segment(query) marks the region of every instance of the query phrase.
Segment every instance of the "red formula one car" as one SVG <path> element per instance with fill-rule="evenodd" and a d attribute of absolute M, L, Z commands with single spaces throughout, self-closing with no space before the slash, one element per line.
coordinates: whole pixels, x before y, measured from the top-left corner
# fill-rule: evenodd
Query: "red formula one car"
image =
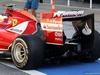
<path fill-rule="evenodd" d="M 0 57 L 7 55 L 5 56 L 7 56 L 10 54 L 14 63 L 18 68 L 23 69 L 29 69 L 36 68 L 43 62 L 45 58 L 50 59 L 50 58 L 60 56 L 66 53 L 66 57 L 70 51 L 73 55 L 74 56 L 78 55 L 76 56 L 82 61 L 92 61 L 97 60 L 100 56 L 100 45 L 99 47 L 100 41 L 100 36 L 98 32 L 94 30 L 94 14 L 90 14 L 88 15 L 82 16 L 83 11 L 78 11 L 62 12 L 50 13 L 42 12 L 41 15 L 41 24 L 38 19 L 33 16 L 33 15 L 26 11 L 20 10 L 14 10 L 11 8 L 15 5 L 11 4 L 10 5 L 6 5 L 7 7 L 7 9 L 4 14 L 0 15 Z M 66 27 L 70 25 L 72 25 L 74 29 L 75 31 L 68 32 L 71 30 L 73 30 L 73 29 L 67 30 L 70 28 Z M 67 31 L 69 34 L 72 34 L 72 36 L 70 39 L 66 34 Z M 73 32 L 73 34 L 71 33 Z M 65 27 L 64 26 L 65 24 Z"/>

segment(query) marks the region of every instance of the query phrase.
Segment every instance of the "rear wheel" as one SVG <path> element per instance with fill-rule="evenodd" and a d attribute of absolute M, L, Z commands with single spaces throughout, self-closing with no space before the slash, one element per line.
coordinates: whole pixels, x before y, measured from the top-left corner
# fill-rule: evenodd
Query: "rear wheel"
<path fill-rule="evenodd" d="M 37 66 L 41 66 L 39 65 L 43 62 L 44 54 L 44 50 L 43 52 L 44 48 L 43 44 L 39 37 L 31 35 L 23 35 L 18 37 L 14 40 L 11 51 L 12 59 L 14 63 L 18 68 L 23 69 L 33 69 L 39 67 Z"/>
<path fill-rule="evenodd" d="M 94 42 L 95 48 L 94 49 L 90 49 L 88 52 L 82 53 L 81 53 L 80 57 L 79 57 L 81 61 L 86 61 L 86 62 L 98 60 L 96 59 L 100 58 L 100 45 L 99 47 L 100 43 L 100 35 L 96 30 L 95 32 L 94 38 Z"/>

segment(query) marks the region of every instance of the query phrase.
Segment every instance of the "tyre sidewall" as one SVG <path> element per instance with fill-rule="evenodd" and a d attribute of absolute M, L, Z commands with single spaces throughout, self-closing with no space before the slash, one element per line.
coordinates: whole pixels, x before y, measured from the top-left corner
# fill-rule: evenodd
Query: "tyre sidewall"
<path fill-rule="evenodd" d="M 39 37 L 38 36 L 28 35 L 23 35 L 18 37 L 14 40 L 14 42 L 13 43 L 11 52 L 13 61 L 16 66 L 21 69 L 34 69 L 38 67 L 42 64 L 44 57 L 44 47 L 43 43 Z M 16 61 L 14 57 L 14 52 L 13 54 L 14 50 L 13 52 L 14 48 L 14 47 L 17 42 L 17 41 L 21 41 L 20 44 L 21 42 L 24 46 L 26 51 L 26 55 L 24 60 L 22 60 L 24 61 L 20 63 Z"/>
<path fill-rule="evenodd" d="M 12 58 L 14 63 L 18 68 L 22 68 L 23 67 L 27 64 L 28 59 L 28 55 L 29 51 L 28 53 L 28 48 L 24 40 L 20 38 L 16 38 L 13 43 L 11 51 Z M 24 58 L 23 62 L 19 63 L 21 62 L 17 62 L 14 56 L 14 48 L 17 43 L 20 43 L 24 45 L 26 51 L 25 60 Z"/>

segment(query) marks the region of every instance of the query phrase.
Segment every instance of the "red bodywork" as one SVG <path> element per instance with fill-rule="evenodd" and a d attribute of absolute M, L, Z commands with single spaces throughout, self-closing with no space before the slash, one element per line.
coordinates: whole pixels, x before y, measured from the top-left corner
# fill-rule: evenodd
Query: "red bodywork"
<path fill-rule="evenodd" d="M 62 16 L 54 18 L 53 17 L 54 13 L 50 13 L 46 12 L 48 13 L 44 12 L 41 12 L 41 25 L 45 35 L 46 39 L 46 43 L 49 44 L 63 45 L 63 27 Z"/>
<path fill-rule="evenodd" d="M 11 11 L 12 10 L 7 10 L 6 9 L 5 14 L 9 14 L 8 13 L 12 15 L 10 16 L 2 16 L 1 14 L 0 19 L 0 50 L 9 50 L 9 49 L 12 45 L 12 43 L 17 36 L 25 34 L 31 34 L 35 32 L 37 30 L 36 25 L 37 21 L 35 19 L 33 15 L 26 11 L 21 10 L 17 10 Z"/>
<path fill-rule="evenodd" d="M 36 19 L 33 15 L 26 11 L 22 10 L 6 10 L 4 14 L 5 15 L 7 16 L 5 16 L 1 15 L 0 18 L 0 50 L 9 50 L 10 47 L 11 49 L 12 43 L 16 37 L 24 34 L 33 34 L 37 32 L 38 30 L 38 28 L 37 23 L 38 19 Z M 60 16 L 55 13 L 41 12 L 41 26 L 40 26 L 42 29 L 43 30 L 39 32 L 42 32 L 37 34 L 39 34 L 43 33 L 45 36 L 42 38 L 46 38 L 46 44 L 62 45 L 63 45 L 63 24 L 62 17 L 64 17 L 60 15 Z M 82 13 L 84 12 L 82 11 L 77 12 L 75 10 L 75 12 L 72 13 L 75 13 L 76 12 L 76 15 L 77 16 L 78 16 L 77 13 L 81 14 L 79 13 L 83 12 Z M 64 15 L 68 14 L 67 15 L 67 16 L 71 14 L 73 14 L 70 12 L 66 12 Z M 43 35 L 39 35 L 40 39 Z M 10 13 L 10 17 L 9 15 Z"/>

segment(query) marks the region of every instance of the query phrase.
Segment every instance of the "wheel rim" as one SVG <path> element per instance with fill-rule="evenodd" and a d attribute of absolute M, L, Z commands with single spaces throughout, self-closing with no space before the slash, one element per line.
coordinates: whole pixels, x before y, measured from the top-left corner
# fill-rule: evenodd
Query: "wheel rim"
<path fill-rule="evenodd" d="M 22 45 L 24 44 L 18 43 L 17 43 L 14 48 L 14 56 L 16 61 L 20 63 L 23 62 L 24 58 L 25 60 L 26 51 L 24 46 Z"/>

